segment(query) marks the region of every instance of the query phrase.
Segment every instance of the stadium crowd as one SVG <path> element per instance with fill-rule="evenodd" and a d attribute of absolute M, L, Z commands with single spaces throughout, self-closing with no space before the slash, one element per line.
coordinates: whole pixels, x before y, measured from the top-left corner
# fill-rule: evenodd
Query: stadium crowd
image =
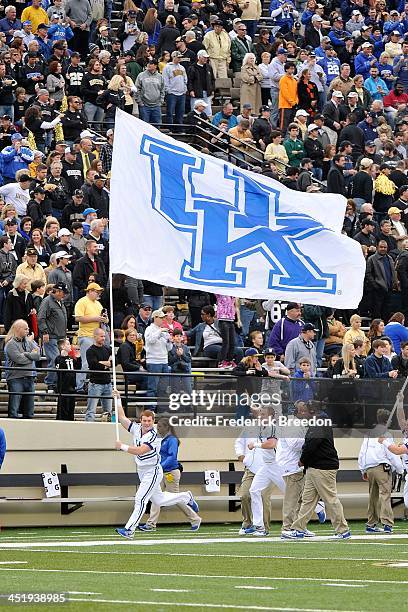
<path fill-rule="evenodd" d="M 0 233 L 0 323 L 4 324 L 6 376 L 10 392 L 9 417 L 34 415 L 33 392 L 37 361 L 65 372 L 49 371 L 45 379 L 49 392 L 72 396 L 59 399 L 58 418 L 74 419 L 75 393 L 89 393 L 86 419 L 95 419 L 96 397 L 103 397 L 104 412 L 111 413 L 111 358 L 108 325 L 112 313 L 118 362 L 132 382 L 154 399 L 167 383 L 163 373 L 190 374 L 193 357 L 205 357 L 237 376 L 241 392 L 247 388 L 248 375 L 303 379 L 315 378 L 326 362 L 326 377 L 395 379 L 408 373 L 408 235 L 406 226 L 408 211 L 408 3 L 351 1 L 325 3 L 272 0 L 265 18 L 260 0 L 219 0 L 212 2 L 125 0 L 124 4 L 83 0 L 34 0 L 0 7 Z M 278 180 L 289 189 L 315 193 L 324 207 L 323 191 L 347 196 L 343 232 L 360 244 L 367 263 L 363 298 L 356 312 L 290 303 L 280 319 L 273 303 L 180 290 L 177 304 L 167 299 L 171 291 L 147 280 L 113 275 L 114 312 L 109 314 L 109 200 L 115 117 L 117 107 L 184 138 L 201 150 Z M 312 398 L 313 385 L 296 379 L 291 387 L 293 400 Z M 179 376 L 171 379 L 172 390 L 191 390 L 192 378 Z M 234 106 L 233 85 L 239 85 L 239 108 Z M 364 317 L 372 321 L 368 333 L 361 329 Z M 75 328 L 72 344 L 66 337 Z M 176 320 L 181 312 L 185 328 Z M 229 87 L 231 96 L 219 95 Z"/>

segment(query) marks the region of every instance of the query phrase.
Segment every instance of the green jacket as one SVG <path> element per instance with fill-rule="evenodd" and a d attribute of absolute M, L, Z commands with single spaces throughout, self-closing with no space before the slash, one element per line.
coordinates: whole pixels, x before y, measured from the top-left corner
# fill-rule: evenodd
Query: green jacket
<path fill-rule="evenodd" d="M 139 73 L 143 71 L 143 67 L 137 62 L 133 60 L 126 64 L 127 75 L 131 77 L 133 81 L 134 83 Z"/>
<path fill-rule="evenodd" d="M 294 167 L 300 167 L 300 163 L 303 157 L 305 156 L 304 151 L 304 146 L 302 141 L 298 139 L 294 140 L 287 138 L 283 143 L 289 159 L 289 164 Z M 300 150 L 301 154 L 297 153 L 297 154 L 293 153 Z"/>
<path fill-rule="evenodd" d="M 248 47 L 237 38 L 234 38 L 231 43 L 231 66 L 234 72 L 240 72 L 241 70 L 242 64 L 244 57 L 247 53 L 255 53 L 255 49 L 253 44 L 250 41 L 246 40 Z"/>

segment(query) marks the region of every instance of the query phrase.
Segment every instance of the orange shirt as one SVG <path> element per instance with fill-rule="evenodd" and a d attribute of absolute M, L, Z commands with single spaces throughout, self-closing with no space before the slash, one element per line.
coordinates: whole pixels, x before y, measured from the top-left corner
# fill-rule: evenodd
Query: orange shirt
<path fill-rule="evenodd" d="M 279 108 L 292 108 L 298 103 L 297 84 L 297 80 L 292 76 L 284 75 L 279 82 Z"/>

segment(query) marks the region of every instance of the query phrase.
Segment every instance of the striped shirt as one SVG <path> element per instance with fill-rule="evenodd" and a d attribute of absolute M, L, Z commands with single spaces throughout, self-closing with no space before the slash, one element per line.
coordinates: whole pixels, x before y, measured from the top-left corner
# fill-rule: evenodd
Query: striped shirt
<path fill-rule="evenodd" d="M 141 425 L 133 422 L 129 427 L 128 430 L 133 436 L 133 446 L 137 446 L 139 447 L 145 444 L 149 447 L 149 451 L 141 455 L 134 455 L 136 465 L 144 467 L 145 466 L 155 466 L 160 464 L 160 454 L 161 438 L 158 437 L 157 432 L 154 428 L 143 434 Z"/>

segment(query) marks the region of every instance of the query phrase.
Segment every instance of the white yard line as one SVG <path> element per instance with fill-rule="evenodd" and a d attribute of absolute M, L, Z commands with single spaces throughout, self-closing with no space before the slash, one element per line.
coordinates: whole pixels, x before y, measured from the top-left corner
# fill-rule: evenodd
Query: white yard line
<path fill-rule="evenodd" d="M 265 586 L 259 586 L 247 585 L 249 586 L 243 585 L 239 585 L 234 587 L 235 589 L 252 590 L 277 590 L 277 587 Z"/>
<path fill-rule="evenodd" d="M 175 538 L 157 539 L 153 538 L 145 539 L 124 540 L 119 538 L 112 540 L 100 540 L 68 541 L 32 542 L 5 542 L 0 539 L 0 549 L 24 548 L 28 548 L 38 546 L 43 547 L 54 548 L 63 546 L 68 547 L 113 546 L 115 545 L 136 546 L 148 546 L 190 544 L 214 544 L 237 543 L 241 544 L 268 543 L 284 543 L 288 545 L 307 545 L 310 543 L 317 543 L 330 541 L 330 536 L 318 536 L 298 541 L 282 541 L 280 537 L 236 538 L 198 538 L 193 536 L 190 538 L 186 538 L 181 541 L 179 538 Z M 376 540 L 389 539 L 408 539 L 408 535 L 404 534 L 377 534 L 372 536 L 360 535 L 353 536 L 354 541 Z M 342 544 L 347 546 L 348 542 L 342 542 Z M 334 546 L 340 542 L 333 542 Z"/>
<path fill-rule="evenodd" d="M 155 602 L 148 600 L 120 600 L 98 599 L 92 599 L 70 598 L 70 601 L 77 601 L 103 603 L 116 604 L 156 606 L 183 607 L 228 609 L 241 610 L 275 611 L 280 612 L 358 612 L 356 611 L 350 611 L 330 609 L 304 608 L 282 607 L 257 606 L 229 604 L 190 603 L 174 602 Z"/>
<path fill-rule="evenodd" d="M 27 561 L 0 561 L 0 565 L 8 565 L 23 564 L 27 564 Z"/>
<path fill-rule="evenodd" d="M 350 583 L 377 584 L 407 585 L 407 580 L 394 580 L 354 579 L 323 578 L 307 577 L 280 577 L 260 576 L 218 575 L 202 575 L 175 573 L 151 572 L 129 571 L 91 570 L 56 569 L 34 568 L 0 568 L 0 572 L 4 572 L 8 571 L 15 572 L 48 573 L 82 574 L 123 576 L 136 576 L 167 577 L 178 578 L 183 577 L 191 579 L 240 580 L 252 581 L 256 580 L 302 582 L 308 581 L 313 582 L 322 582 L 328 580 L 333 583 L 342 582 L 346 584 Z"/>
<path fill-rule="evenodd" d="M 151 588 L 150 591 L 157 592 L 167 592 L 184 593 L 188 593 L 192 591 L 188 589 L 177 589 L 159 588 Z"/>
<path fill-rule="evenodd" d="M 75 591 L 66 591 L 67 594 L 72 595 L 100 595 L 103 593 L 97 592 L 93 592 Z"/>
<path fill-rule="evenodd" d="M 335 587 L 339 587 L 343 588 L 347 587 L 348 588 L 366 588 L 369 586 L 365 584 L 352 584 L 340 583 L 342 584 L 336 583 L 322 583 L 321 586 Z"/>

